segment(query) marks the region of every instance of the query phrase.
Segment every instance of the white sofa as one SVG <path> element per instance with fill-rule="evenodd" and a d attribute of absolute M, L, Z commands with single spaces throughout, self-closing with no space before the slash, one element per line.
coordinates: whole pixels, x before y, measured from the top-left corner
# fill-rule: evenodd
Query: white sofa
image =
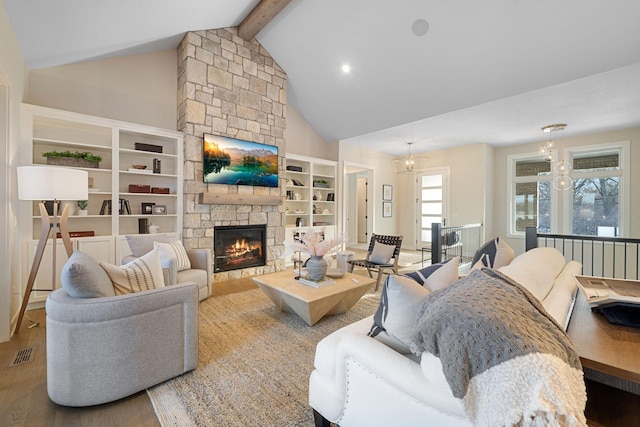
<path fill-rule="evenodd" d="M 309 403 L 313 409 L 317 426 L 329 426 L 330 421 L 343 427 L 354 426 L 389 426 L 393 425 L 412 426 L 472 426 L 471 422 L 465 413 L 462 400 L 455 398 L 444 376 L 439 358 L 426 352 L 419 356 L 400 353 L 376 339 L 368 336 L 373 321 L 372 316 L 347 326 L 329 335 L 318 343 L 315 356 L 315 368 L 310 377 L 309 388 Z M 498 270 L 524 286 L 541 301 L 548 313 L 566 329 L 575 297 L 576 287 L 573 275 L 581 272 L 581 265 L 573 260 L 565 265 L 565 259 L 560 252 L 552 248 L 538 248 L 517 257 L 508 265 Z"/>

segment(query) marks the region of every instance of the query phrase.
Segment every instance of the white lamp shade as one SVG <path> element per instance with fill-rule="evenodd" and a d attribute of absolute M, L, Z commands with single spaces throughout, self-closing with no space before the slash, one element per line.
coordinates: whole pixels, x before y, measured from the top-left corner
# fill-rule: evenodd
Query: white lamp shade
<path fill-rule="evenodd" d="M 18 199 L 22 200 L 84 200 L 88 199 L 88 172 L 83 170 L 58 167 L 33 165 L 29 166 L 21 166 L 17 168 Z"/>

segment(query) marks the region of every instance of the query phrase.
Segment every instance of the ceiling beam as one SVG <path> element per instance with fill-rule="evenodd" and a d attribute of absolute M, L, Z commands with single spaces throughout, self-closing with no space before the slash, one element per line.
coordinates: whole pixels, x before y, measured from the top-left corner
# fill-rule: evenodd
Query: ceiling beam
<path fill-rule="evenodd" d="M 254 37 L 292 0 L 261 0 L 245 18 L 239 26 L 238 29 L 238 35 L 245 40 L 249 40 Z"/>

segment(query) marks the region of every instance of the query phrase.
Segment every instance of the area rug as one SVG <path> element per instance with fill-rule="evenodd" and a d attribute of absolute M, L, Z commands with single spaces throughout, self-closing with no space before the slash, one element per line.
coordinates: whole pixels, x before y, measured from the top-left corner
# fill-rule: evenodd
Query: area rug
<path fill-rule="evenodd" d="M 348 313 L 326 317 L 310 328 L 297 315 L 282 312 L 258 289 L 207 299 L 200 304 L 199 365 L 195 370 L 147 390 L 161 425 L 166 426 L 313 426 L 312 410 L 308 404 L 308 379 L 312 371 L 316 344 L 325 336 L 346 325 L 373 314 L 378 306 L 379 294 L 366 294 Z"/>
<path fill-rule="evenodd" d="M 401 251 L 399 257 L 398 263 L 400 267 L 406 267 L 421 268 L 422 261 L 424 260 L 425 266 L 430 264 L 431 254 L 427 253 L 424 254 L 424 258 L 420 252 L 413 252 Z"/>

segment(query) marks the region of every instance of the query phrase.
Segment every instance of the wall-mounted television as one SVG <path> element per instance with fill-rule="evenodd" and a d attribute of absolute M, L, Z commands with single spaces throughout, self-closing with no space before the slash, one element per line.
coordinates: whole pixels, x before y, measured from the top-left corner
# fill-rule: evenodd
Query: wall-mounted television
<path fill-rule="evenodd" d="M 268 187 L 278 187 L 278 147 L 274 146 L 226 137 L 205 134 L 203 140 L 203 179 L 205 183 L 237 185 L 248 185 Z"/>

